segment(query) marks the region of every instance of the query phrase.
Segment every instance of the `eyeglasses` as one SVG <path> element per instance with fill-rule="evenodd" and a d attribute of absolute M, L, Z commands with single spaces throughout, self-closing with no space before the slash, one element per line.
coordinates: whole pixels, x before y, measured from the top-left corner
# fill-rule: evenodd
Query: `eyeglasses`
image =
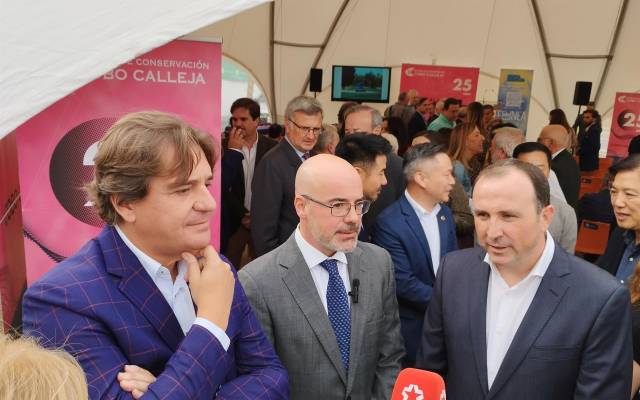
<path fill-rule="evenodd" d="M 331 215 L 337 217 L 343 217 L 349 214 L 352 204 L 357 215 L 362 215 L 368 212 L 371 204 L 370 200 L 359 200 L 354 203 L 344 202 L 336 202 L 331 205 L 326 204 L 314 199 L 307 195 L 301 195 L 306 199 L 330 209 L 331 211 Z"/>
<path fill-rule="evenodd" d="M 322 129 L 321 127 L 316 127 L 318 128 L 302 126 L 299 125 L 291 119 L 288 119 L 295 127 L 301 130 L 306 134 L 314 134 L 312 135 L 317 136 L 321 133 Z"/>

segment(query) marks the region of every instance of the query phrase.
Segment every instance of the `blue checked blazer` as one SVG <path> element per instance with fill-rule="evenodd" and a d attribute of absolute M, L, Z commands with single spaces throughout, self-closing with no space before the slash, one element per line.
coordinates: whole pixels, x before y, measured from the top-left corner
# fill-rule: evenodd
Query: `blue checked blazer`
<path fill-rule="evenodd" d="M 27 290 L 23 301 L 24 334 L 38 338 L 45 347 L 61 347 L 76 357 L 86 374 L 90 399 L 132 399 L 131 394 L 121 389 L 117 377 L 126 364 L 134 364 L 150 371 L 157 378 L 142 398 L 151 399 L 288 399 L 288 379 L 287 374 L 262 330 L 249 304 L 240 284 L 236 282 L 229 322 L 226 332 L 231 340 L 230 348 L 226 352 L 214 335 L 200 325 L 194 325 L 185 336 L 172 310 L 148 274 L 135 256 L 126 246 L 113 227 L 106 226 L 98 236 L 87 243 L 80 251 L 51 270 Z"/>

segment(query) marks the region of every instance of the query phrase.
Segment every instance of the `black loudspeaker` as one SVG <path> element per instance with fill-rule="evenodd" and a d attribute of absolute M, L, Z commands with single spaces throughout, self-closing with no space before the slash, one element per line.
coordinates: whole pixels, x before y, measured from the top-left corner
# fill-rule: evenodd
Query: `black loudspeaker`
<path fill-rule="evenodd" d="M 323 70 L 321 69 L 312 68 L 311 70 L 310 68 L 310 73 L 309 90 L 312 92 L 321 92 L 322 90 L 322 78 Z"/>
<path fill-rule="evenodd" d="M 575 85 L 575 89 L 574 93 L 573 102 L 574 105 L 586 105 L 589 103 L 592 86 L 592 82 L 581 81 L 577 81 Z"/>

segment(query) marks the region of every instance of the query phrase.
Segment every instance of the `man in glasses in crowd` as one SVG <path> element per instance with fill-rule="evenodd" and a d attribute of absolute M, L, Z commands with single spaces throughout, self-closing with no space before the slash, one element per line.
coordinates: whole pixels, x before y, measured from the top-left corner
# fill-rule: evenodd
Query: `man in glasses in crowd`
<path fill-rule="evenodd" d="M 362 181 L 356 169 L 346 161 L 335 156 L 320 154 L 303 163 L 296 175 L 294 204 L 300 223 L 287 241 L 275 250 L 255 260 L 240 271 L 239 278 L 264 330 L 289 373 L 291 398 L 308 400 L 333 398 L 376 399 L 389 398 L 404 354 L 399 318 L 392 261 L 388 253 L 379 247 L 358 241 L 362 217 L 369 209 L 370 202 L 364 198 Z"/>
<path fill-rule="evenodd" d="M 255 170 L 252 185 L 251 211 L 252 225 L 251 233 L 256 255 L 260 256 L 274 249 L 287 240 L 298 223 L 298 217 L 294 208 L 294 183 L 297 170 L 303 162 L 313 155 L 312 151 L 322 130 L 323 109 L 320 103 L 315 99 L 304 96 L 298 96 L 290 101 L 285 110 L 285 138 L 276 146 L 266 154 Z"/>

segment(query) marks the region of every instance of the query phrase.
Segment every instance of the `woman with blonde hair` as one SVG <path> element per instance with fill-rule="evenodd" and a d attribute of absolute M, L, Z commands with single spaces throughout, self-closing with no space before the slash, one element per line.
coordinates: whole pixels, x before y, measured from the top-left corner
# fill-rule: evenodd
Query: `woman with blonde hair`
<path fill-rule="evenodd" d="M 88 400 L 88 392 L 86 380 L 83 370 L 72 356 L 61 350 L 48 350 L 41 347 L 32 339 L 25 338 L 13 339 L 0 333 L 0 399 L 31 400 Z"/>
<path fill-rule="evenodd" d="M 471 174 L 474 167 L 471 160 L 484 152 L 483 146 L 485 139 L 478 127 L 474 124 L 467 123 L 458 125 L 452 130 L 449 146 L 448 153 L 453 163 L 453 171 L 456 178 L 462 185 L 468 198 L 471 197 L 471 191 L 472 187 Z"/>

